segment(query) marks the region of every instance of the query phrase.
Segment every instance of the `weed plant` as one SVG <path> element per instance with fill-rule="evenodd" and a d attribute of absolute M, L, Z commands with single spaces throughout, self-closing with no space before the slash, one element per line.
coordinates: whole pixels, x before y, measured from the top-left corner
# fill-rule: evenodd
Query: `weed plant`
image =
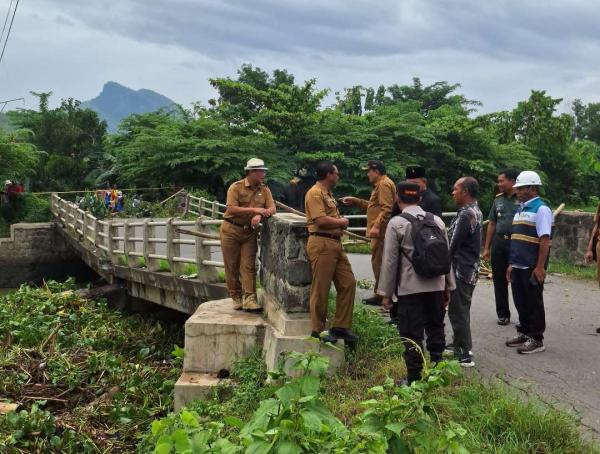
<path fill-rule="evenodd" d="M 172 406 L 174 383 L 181 371 L 182 349 L 176 349 L 176 358 L 172 356 L 173 345 L 182 343 L 182 328 L 139 315 L 128 316 L 108 308 L 106 303 L 81 299 L 74 290 L 72 281 L 62 284 L 50 282 L 42 288 L 24 287 L 0 298 L 0 394 L 3 400 L 19 404 L 19 410 L 0 417 L 0 452 L 62 452 L 75 453 L 132 451 L 141 434 L 153 419 L 165 415 Z"/>

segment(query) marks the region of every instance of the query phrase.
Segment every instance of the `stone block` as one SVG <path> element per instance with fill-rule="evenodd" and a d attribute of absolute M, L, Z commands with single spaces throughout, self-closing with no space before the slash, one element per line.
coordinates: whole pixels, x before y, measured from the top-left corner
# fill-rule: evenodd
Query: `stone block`
<path fill-rule="evenodd" d="M 217 372 L 222 369 L 230 370 L 237 359 L 247 356 L 257 347 L 262 345 L 265 331 L 265 322 L 262 315 L 233 310 L 232 302 L 230 298 L 201 304 L 185 325 L 185 344 L 184 371 L 191 372 Z"/>
<path fill-rule="evenodd" d="M 330 362 L 328 374 L 333 375 L 336 371 L 344 362 L 344 342 L 339 339 L 337 344 L 333 346 L 313 340 L 307 336 L 287 336 L 282 334 L 272 326 L 268 325 L 266 329 L 263 351 L 266 364 L 268 370 L 276 369 L 280 360 L 282 354 L 286 352 L 305 352 L 314 351 L 328 358 Z M 292 373 L 289 364 L 284 365 L 284 370 L 288 373 Z"/>
<path fill-rule="evenodd" d="M 291 336 L 308 336 L 311 332 L 311 323 L 309 314 L 305 312 L 290 313 L 284 310 L 280 304 L 271 295 L 259 290 L 258 295 L 259 301 L 262 305 L 264 309 L 264 315 L 269 323 L 277 330 L 284 335 Z"/>
<path fill-rule="evenodd" d="M 177 411 L 194 400 L 207 400 L 211 398 L 221 380 L 217 378 L 216 374 L 183 372 L 175 385 L 174 390 L 175 397 L 174 400 L 174 409 Z"/>

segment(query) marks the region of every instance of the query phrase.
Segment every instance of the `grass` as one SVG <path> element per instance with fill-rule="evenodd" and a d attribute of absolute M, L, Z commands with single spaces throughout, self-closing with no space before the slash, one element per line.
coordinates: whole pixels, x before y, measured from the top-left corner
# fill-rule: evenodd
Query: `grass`
<path fill-rule="evenodd" d="M 344 250 L 348 253 L 366 254 L 370 254 L 371 253 L 370 249 L 370 245 L 367 243 L 356 243 L 354 244 L 345 244 L 344 246 Z"/>
<path fill-rule="evenodd" d="M 563 259 L 549 261 L 548 272 L 560 274 L 576 279 L 583 280 L 597 280 L 597 269 L 596 265 L 587 266 L 585 265 L 575 265 Z"/>
<path fill-rule="evenodd" d="M 433 391 L 427 402 L 434 419 L 433 429 L 424 436 L 429 438 L 440 437 L 448 428 L 460 426 L 464 432 L 460 437 L 460 442 L 470 453 L 524 453 L 600 453 L 600 447 L 582 439 L 576 421 L 566 413 L 546 406 L 530 396 L 527 404 L 512 395 L 510 388 L 500 385 L 489 386 L 474 378 L 460 377 L 451 384 Z M 320 395 L 325 406 L 349 428 L 365 410 L 361 402 L 374 397 L 367 390 L 383 383 L 388 376 L 397 381 L 405 376 L 405 367 L 402 357 L 402 346 L 396 330 L 387 324 L 375 310 L 360 305 L 355 309 L 353 328 L 361 338 L 354 353 L 347 352 L 347 363 L 332 376 L 322 382 Z M 235 364 L 231 380 L 218 388 L 210 400 L 192 402 L 186 409 L 198 413 L 201 422 L 225 421 L 232 416 L 246 423 L 263 400 L 274 396 L 276 388 L 265 384 L 266 370 L 259 350 L 255 351 L 251 356 Z M 153 449 L 157 440 L 149 432 L 138 447 L 139 452 L 147 452 Z M 172 414 L 165 421 L 176 429 L 180 415 Z M 236 440 L 237 429 L 226 424 L 225 429 L 232 440 Z"/>

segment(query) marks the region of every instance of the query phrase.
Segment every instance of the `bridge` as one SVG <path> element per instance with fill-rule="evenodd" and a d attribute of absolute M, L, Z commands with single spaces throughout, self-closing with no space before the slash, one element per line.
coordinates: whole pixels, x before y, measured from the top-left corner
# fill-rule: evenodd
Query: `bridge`
<path fill-rule="evenodd" d="M 51 206 L 53 214 L 65 239 L 87 265 L 108 282 L 126 286 L 129 295 L 189 314 L 193 313 L 202 302 L 226 297 L 226 289 L 219 279 L 217 267 L 223 267 L 223 263 L 212 259 L 213 249 L 220 246 L 219 236 L 216 229 L 222 221 L 224 205 L 188 195 L 187 211 L 199 217 L 194 221 L 173 218 L 157 220 L 153 219 L 125 219 L 102 220 L 53 193 Z"/>
<path fill-rule="evenodd" d="M 191 315 L 185 325 L 185 354 L 182 376 L 175 386 L 176 408 L 211 391 L 219 382 L 218 374 L 231 368 L 236 359 L 248 355 L 257 347 L 262 348 L 268 368 L 275 368 L 282 352 L 317 350 L 330 358 L 334 370 L 343 360 L 343 349 L 322 346 L 308 339 L 311 330 L 308 310 L 311 276 L 310 265 L 305 251 L 306 233 L 305 218 L 296 214 L 278 213 L 262 224 L 260 235 L 260 286 L 258 297 L 264 308 L 264 314 L 253 314 L 234 310 L 218 271 L 224 265 L 213 256 L 220 254 L 217 228 L 221 223 L 225 206 L 217 202 L 186 195 L 186 211 L 197 219 L 124 219 L 101 220 L 71 202 L 53 193 L 51 206 L 58 232 L 82 261 L 108 282 L 125 290 L 129 296 L 164 306 Z"/>

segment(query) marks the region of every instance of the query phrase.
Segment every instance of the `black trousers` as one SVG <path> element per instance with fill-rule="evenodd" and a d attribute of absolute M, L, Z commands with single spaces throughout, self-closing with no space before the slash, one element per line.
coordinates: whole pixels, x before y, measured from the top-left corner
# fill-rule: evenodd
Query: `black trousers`
<path fill-rule="evenodd" d="M 545 313 L 543 297 L 543 284 L 536 283 L 531 283 L 535 278 L 532 274 L 533 269 L 522 269 L 512 268 L 511 283 L 513 298 L 519 317 L 520 325 L 519 332 L 538 341 L 542 341 L 544 337 L 543 334 L 545 330 Z"/>
<path fill-rule="evenodd" d="M 508 284 L 506 280 L 506 273 L 509 263 L 510 239 L 503 238 L 503 235 L 494 235 L 491 248 L 491 262 L 495 299 L 497 318 L 510 318 L 510 314 L 508 290 Z"/>
<path fill-rule="evenodd" d="M 448 309 L 448 315 L 453 331 L 453 345 L 456 358 L 463 358 L 472 348 L 472 341 L 470 323 L 470 312 L 472 296 L 475 286 L 464 282 L 456 278 L 456 288 L 452 293 Z"/>
<path fill-rule="evenodd" d="M 444 318 L 445 312 L 443 302 L 443 291 L 411 294 L 398 297 L 398 329 L 403 341 L 405 349 L 403 354 L 406 365 L 409 380 L 419 379 L 423 366 L 423 359 L 415 344 L 423 351 L 423 341 L 426 334 L 427 338 L 426 343 L 432 362 L 440 361 L 445 347 Z"/>

